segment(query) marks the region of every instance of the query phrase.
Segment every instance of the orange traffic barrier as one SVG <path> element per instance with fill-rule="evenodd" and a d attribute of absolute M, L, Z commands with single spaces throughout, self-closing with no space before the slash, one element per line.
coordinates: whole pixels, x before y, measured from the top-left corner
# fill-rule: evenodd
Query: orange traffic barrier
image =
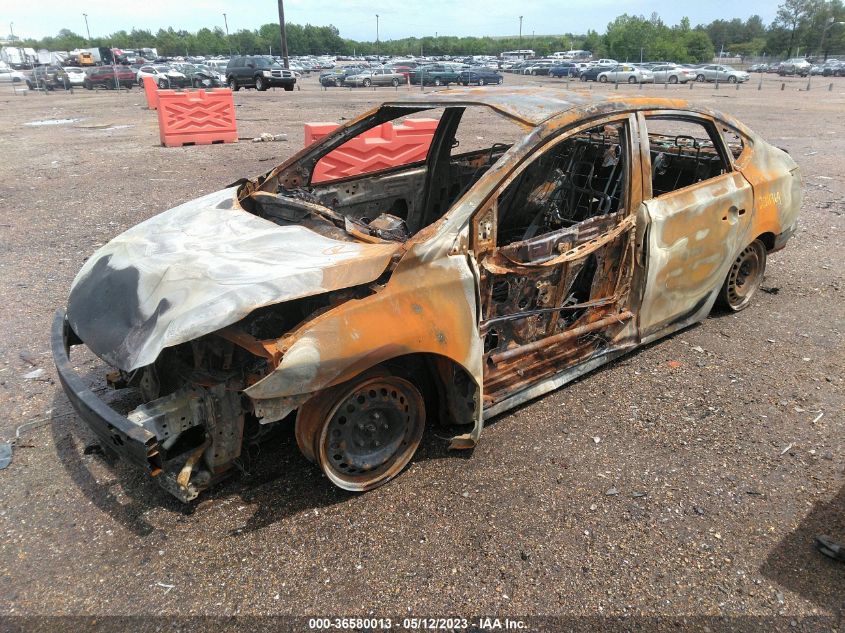
<path fill-rule="evenodd" d="M 438 119 L 405 119 L 401 125 L 395 125 L 389 122 L 377 126 L 348 141 L 325 156 L 315 166 L 312 182 L 316 183 L 370 172 L 424 160 L 427 154 L 435 131 L 439 123 Z M 311 123 L 305 125 L 305 146 L 323 138 L 338 126 L 332 123 Z"/>
<path fill-rule="evenodd" d="M 187 145 L 237 142 L 237 128 L 232 91 L 226 88 L 220 88 L 209 91 L 201 90 L 194 92 L 178 92 L 171 90 L 158 90 L 158 114 L 161 143 L 167 147 Z"/>
<path fill-rule="evenodd" d="M 142 77 L 144 91 L 148 106 L 148 109 L 156 110 L 158 106 L 158 89 L 154 77 Z"/>

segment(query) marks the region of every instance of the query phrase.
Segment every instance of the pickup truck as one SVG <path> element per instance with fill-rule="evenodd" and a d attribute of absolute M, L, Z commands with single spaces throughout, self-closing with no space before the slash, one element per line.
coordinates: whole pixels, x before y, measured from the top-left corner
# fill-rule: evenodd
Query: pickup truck
<path fill-rule="evenodd" d="M 422 77 L 423 84 L 439 86 L 453 83 L 457 83 L 460 72 L 448 66 L 437 64 L 418 67 L 409 72 L 410 84 L 419 85 Z"/>

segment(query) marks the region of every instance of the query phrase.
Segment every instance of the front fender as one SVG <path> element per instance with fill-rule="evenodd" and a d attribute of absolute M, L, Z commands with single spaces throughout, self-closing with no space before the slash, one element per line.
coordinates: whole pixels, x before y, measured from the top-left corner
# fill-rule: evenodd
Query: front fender
<path fill-rule="evenodd" d="M 282 360 L 274 372 L 247 389 L 245 393 L 253 399 L 280 398 L 316 392 L 348 380 L 373 366 L 396 357 L 417 353 L 430 353 L 452 360 L 469 373 L 480 390 L 482 383 L 482 349 L 477 327 L 476 282 L 465 254 L 428 256 L 418 244 L 400 262 L 387 284 L 368 297 L 348 301 L 312 319 L 277 344 L 283 351 Z"/>

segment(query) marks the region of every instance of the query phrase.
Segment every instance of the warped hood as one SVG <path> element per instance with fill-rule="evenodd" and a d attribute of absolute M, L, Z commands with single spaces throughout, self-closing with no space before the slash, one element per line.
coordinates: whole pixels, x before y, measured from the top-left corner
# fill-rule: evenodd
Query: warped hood
<path fill-rule="evenodd" d="M 401 245 L 346 242 L 325 237 L 301 226 L 279 226 L 235 206 L 235 188 L 229 188 L 180 205 L 131 228 L 98 250 L 83 266 L 73 283 L 68 301 L 67 317 L 74 331 L 93 352 L 112 365 L 127 371 L 151 364 L 165 347 L 180 344 L 237 322 L 259 307 L 370 282 L 378 278 Z"/>

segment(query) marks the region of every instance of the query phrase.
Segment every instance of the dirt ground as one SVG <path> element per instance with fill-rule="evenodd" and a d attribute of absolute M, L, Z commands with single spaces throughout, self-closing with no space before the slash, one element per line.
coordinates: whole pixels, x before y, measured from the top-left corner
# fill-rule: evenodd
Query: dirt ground
<path fill-rule="evenodd" d="M 811 546 L 817 532 L 845 540 L 845 371 L 843 279 L 845 272 L 845 80 L 819 79 L 786 81 L 769 76 L 758 91 L 756 78 L 745 86 L 644 87 L 642 93 L 681 97 L 734 114 L 774 144 L 788 150 L 801 167 L 806 188 L 800 228 L 785 250 L 771 257 L 763 290 L 750 309 L 734 317 L 717 315 L 489 423 L 479 446 L 470 454 L 448 452 L 442 439 L 430 433 L 412 465 L 394 482 L 364 495 L 340 492 L 299 454 L 290 427 L 251 459 L 248 474 L 215 488 L 188 511 L 144 476 L 85 451 L 95 437 L 73 413 L 57 381 L 49 350 L 50 323 L 81 264 L 96 248 L 129 227 L 165 209 L 273 167 L 301 147 L 306 121 L 340 121 L 395 95 L 394 89 L 321 91 L 314 78 L 302 80 L 299 92 L 236 93 L 240 136 L 287 133 L 288 141 L 171 148 L 159 147 L 157 120 L 139 91 L 17 96 L 0 89 L 0 318 L 0 440 L 18 438 L 12 464 L 0 473 L 0 615 L 329 615 L 432 616 L 510 615 L 724 617 L 748 624 L 777 616 L 771 627 L 842 626 L 845 613 L 845 566 L 822 558 Z M 59 125 L 26 125 L 48 119 L 75 119 Z M 613 92 L 614 86 L 589 85 L 594 92 Z M 637 93 L 637 86 L 619 86 L 619 92 Z M 36 380 L 24 376 L 43 368 Z"/>

